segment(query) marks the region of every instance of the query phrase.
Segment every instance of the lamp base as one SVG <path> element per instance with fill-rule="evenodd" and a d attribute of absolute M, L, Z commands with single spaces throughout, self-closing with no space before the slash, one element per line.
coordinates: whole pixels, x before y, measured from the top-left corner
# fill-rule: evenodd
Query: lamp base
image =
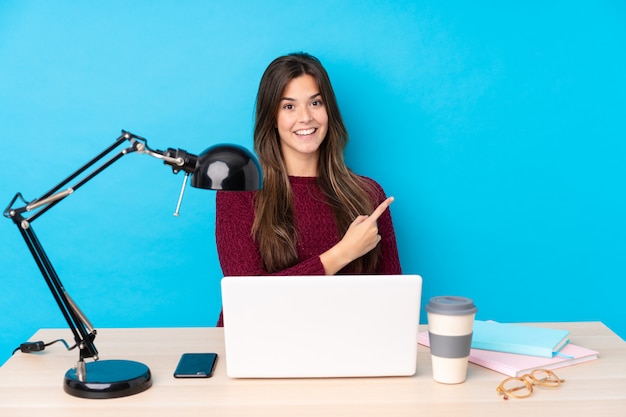
<path fill-rule="evenodd" d="M 151 373 L 148 367 L 142 363 L 125 360 L 102 360 L 85 364 L 86 376 L 85 381 L 80 381 L 77 376 L 76 368 L 72 368 L 66 372 L 64 380 L 64 391 L 73 396 L 92 399 L 104 399 L 128 396 L 140 393 L 151 387 L 152 383 Z"/>

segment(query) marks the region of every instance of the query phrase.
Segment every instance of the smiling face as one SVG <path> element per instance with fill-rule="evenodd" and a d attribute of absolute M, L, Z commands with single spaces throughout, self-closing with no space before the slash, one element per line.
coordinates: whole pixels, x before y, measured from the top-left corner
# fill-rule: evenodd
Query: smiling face
<path fill-rule="evenodd" d="M 279 134 L 282 153 L 289 175 L 300 176 L 316 176 L 319 153 L 319 147 L 325 138 L 328 130 L 328 116 L 317 82 L 313 76 L 306 74 L 291 80 L 285 88 L 278 108 L 276 126 Z"/>

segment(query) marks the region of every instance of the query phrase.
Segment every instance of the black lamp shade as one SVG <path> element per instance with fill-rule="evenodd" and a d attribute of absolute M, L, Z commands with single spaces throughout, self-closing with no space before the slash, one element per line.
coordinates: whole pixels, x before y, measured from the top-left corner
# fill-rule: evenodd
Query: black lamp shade
<path fill-rule="evenodd" d="M 215 190 L 236 191 L 244 191 L 257 190 L 261 188 L 262 180 L 262 172 L 259 164 L 256 158 L 250 151 L 243 147 L 237 145 L 227 144 L 220 144 L 208 148 L 200 154 L 198 156 L 196 167 L 191 179 L 191 186 L 198 188 Z"/>

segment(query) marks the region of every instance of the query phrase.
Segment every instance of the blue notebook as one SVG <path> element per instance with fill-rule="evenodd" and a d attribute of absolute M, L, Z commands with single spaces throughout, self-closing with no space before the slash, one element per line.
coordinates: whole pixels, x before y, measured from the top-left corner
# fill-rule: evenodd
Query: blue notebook
<path fill-rule="evenodd" d="M 551 358 L 557 354 L 569 341 L 569 331 L 565 330 L 537 327 L 515 324 L 503 323 L 475 320 L 473 330 L 472 342 L 471 347 L 477 349 L 496 351 Z"/>

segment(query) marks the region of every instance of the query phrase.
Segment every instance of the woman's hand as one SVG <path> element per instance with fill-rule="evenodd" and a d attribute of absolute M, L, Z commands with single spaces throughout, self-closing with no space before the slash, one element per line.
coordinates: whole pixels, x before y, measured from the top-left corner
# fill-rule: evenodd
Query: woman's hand
<path fill-rule="evenodd" d="M 349 227 L 344 236 L 336 245 L 320 256 L 321 261 L 324 266 L 325 272 L 329 275 L 334 274 L 354 260 L 364 255 L 376 247 L 382 238 L 378 233 L 377 220 L 395 199 L 393 197 L 389 197 L 377 207 L 371 215 L 362 215 L 357 217 Z"/>

